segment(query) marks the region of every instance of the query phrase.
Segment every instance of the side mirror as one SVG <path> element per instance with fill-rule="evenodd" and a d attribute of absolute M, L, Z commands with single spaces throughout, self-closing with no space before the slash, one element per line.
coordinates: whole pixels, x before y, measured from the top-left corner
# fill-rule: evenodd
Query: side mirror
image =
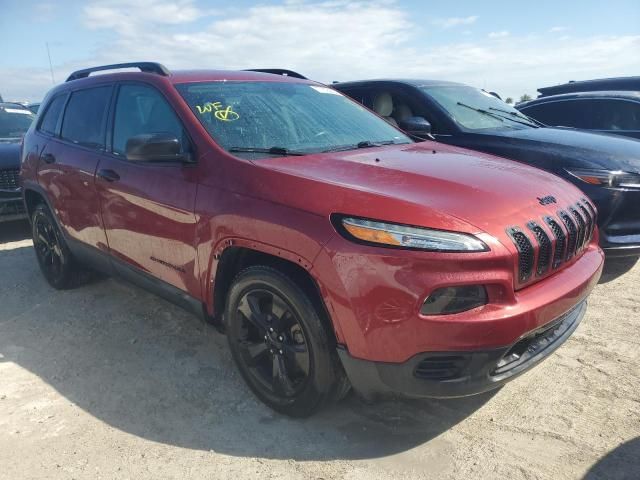
<path fill-rule="evenodd" d="M 431 135 L 431 125 L 425 118 L 417 116 L 413 116 L 415 117 L 410 117 L 399 122 L 399 127 L 406 132 L 414 136 L 423 137 Z"/>
<path fill-rule="evenodd" d="M 180 141 L 175 135 L 168 133 L 154 133 L 137 135 L 128 139 L 126 143 L 125 152 L 127 160 L 139 162 L 186 162 L 190 161 L 190 155 L 181 151 L 181 145 Z"/>

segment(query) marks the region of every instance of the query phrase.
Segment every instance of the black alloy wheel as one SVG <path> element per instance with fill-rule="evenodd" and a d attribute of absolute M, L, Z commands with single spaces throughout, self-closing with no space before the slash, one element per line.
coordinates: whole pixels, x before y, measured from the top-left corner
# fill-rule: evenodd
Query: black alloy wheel
<path fill-rule="evenodd" d="M 239 337 L 239 346 L 242 351 L 243 360 L 256 380 L 269 392 L 283 398 L 292 397 L 303 388 L 309 374 L 310 362 L 309 352 L 300 321 L 282 296 L 274 292 L 263 289 L 253 289 L 246 292 L 241 298 L 237 308 L 241 329 Z"/>
<path fill-rule="evenodd" d="M 265 403 L 275 410 L 291 416 L 300 417 L 308 416 L 329 402 L 338 399 L 344 395 L 347 382 L 335 349 L 335 340 L 320 309 L 308 293 L 284 273 L 266 266 L 250 267 L 238 274 L 231 287 L 226 304 L 225 313 L 228 340 L 233 357 L 244 379 L 255 394 Z"/>
<path fill-rule="evenodd" d="M 45 204 L 40 204 L 35 207 L 32 217 L 32 236 L 37 259 L 41 270 L 49 284 L 57 289 L 65 289 L 75 287 L 83 279 L 83 271 L 77 263 L 69 250 L 59 229 L 51 213 Z"/>

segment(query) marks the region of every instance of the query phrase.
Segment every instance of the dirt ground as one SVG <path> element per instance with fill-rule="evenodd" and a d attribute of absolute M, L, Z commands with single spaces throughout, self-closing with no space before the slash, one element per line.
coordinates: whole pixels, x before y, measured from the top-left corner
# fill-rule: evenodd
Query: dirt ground
<path fill-rule="evenodd" d="M 277 415 L 256 400 L 235 371 L 224 337 L 180 309 L 125 283 L 107 278 L 72 291 L 59 292 L 49 288 L 40 274 L 25 225 L 0 225 L 0 479 L 185 479 L 250 478 L 273 479 L 481 478 L 530 479 L 640 479 L 640 265 L 614 280 L 616 266 L 592 295 L 587 315 L 573 337 L 546 362 L 493 394 L 451 401 L 394 401 L 367 406 L 352 396 L 334 408 L 302 422 Z"/>

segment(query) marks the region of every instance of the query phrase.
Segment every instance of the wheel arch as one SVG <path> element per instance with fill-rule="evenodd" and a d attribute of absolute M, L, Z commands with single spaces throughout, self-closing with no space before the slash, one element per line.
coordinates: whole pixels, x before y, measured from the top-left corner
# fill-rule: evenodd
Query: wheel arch
<path fill-rule="evenodd" d="M 258 248 L 258 245 L 247 246 L 233 243 L 227 243 L 226 247 L 216 258 L 217 264 L 213 281 L 213 290 L 212 294 L 213 308 L 217 321 L 224 327 L 223 313 L 226 306 L 227 296 L 234 279 L 238 273 L 251 266 L 262 265 L 273 268 L 288 276 L 306 293 L 322 314 L 322 318 L 328 331 L 337 343 L 341 335 L 336 322 L 332 319 L 323 297 L 320 284 L 310 271 L 311 263 L 298 257 L 296 261 L 281 251 L 275 252 L 267 252 Z"/>

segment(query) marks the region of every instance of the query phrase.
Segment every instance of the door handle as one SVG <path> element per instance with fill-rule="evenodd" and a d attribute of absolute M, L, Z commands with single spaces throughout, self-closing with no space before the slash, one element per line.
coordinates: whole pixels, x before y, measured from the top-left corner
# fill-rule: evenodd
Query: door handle
<path fill-rule="evenodd" d="M 113 182 L 119 180 L 120 176 L 114 171 L 110 169 L 101 169 L 97 172 L 97 176 L 109 182 Z"/>
<path fill-rule="evenodd" d="M 54 155 L 50 153 L 46 153 L 41 156 L 41 157 L 44 162 L 48 164 L 50 164 L 55 163 L 56 159 Z"/>

